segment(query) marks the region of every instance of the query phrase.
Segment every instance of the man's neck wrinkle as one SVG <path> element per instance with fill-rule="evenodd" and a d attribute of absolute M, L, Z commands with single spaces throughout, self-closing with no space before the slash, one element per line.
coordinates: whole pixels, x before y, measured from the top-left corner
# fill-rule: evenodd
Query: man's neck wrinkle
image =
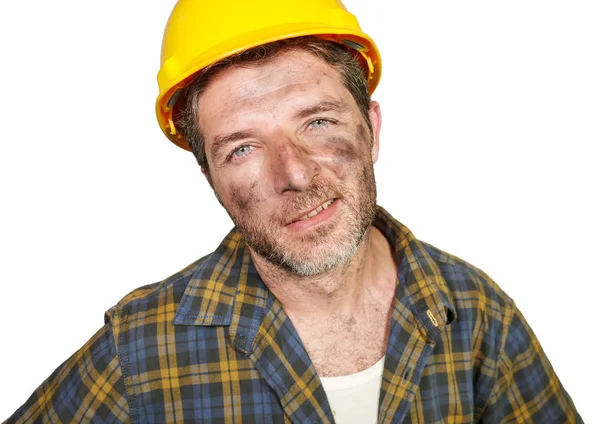
<path fill-rule="evenodd" d="M 355 309 L 362 295 L 365 286 L 371 278 L 370 273 L 364 265 L 369 250 L 368 246 L 370 238 L 368 231 L 360 244 L 354 256 L 345 264 L 320 275 L 304 277 L 292 275 L 268 262 L 259 256 L 253 253 L 253 259 L 257 270 L 261 278 L 267 287 L 282 304 L 288 315 L 303 316 L 317 314 L 341 313 Z"/>
<path fill-rule="evenodd" d="M 391 254 L 388 241 L 376 228 L 371 227 L 361 242 L 354 256 L 344 265 L 317 276 L 307 277 L 294 276 L 276 267 L 257 255 L 253 254 L 254 263 L 261 278 L 270 291 L 281 303 L 290 318 L 303 319 L 318 316 L 325 318 L 332 315 L 349 317 L 364 309 L 374 297 L 387 303 L 388 293 L 393 293 L 395 289 L 395 266 L 392 258 L 384 259 Z M 389 262 L 389 267 L 382 266 Z"/>

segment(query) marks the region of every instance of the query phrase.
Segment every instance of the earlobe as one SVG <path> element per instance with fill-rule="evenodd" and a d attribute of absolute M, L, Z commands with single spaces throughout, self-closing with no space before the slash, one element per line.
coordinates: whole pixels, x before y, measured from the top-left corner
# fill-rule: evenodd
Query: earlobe
<path fill-rule="evenodd" d="M 369 116 L 371 123 L 373 140 L 372 141 L 372 147 L 371 151 L 372 157 L 372 162 L 374 163 L 377 161 L 379 152 L 379 140 L 381 125 L 381 112 L 379 103 L 375 101 L 372 101 L 369 108 Z"/>

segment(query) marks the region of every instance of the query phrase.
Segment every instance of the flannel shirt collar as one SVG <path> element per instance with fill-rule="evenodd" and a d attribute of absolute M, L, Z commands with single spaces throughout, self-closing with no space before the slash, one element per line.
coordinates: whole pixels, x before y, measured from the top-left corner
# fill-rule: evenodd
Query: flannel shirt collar
<path fill-rule="evenodd" d="M 215 251 L 207 257 L 193 274 L 178 308 L 173 322 L 177 325 L 231 326 L 230 332 L 236 346 L 243 351 L 248 352 L 262 320 L 270 293 L 262 281 L 252 261 L 249 249 L 239 232 L 234 228 Z M 451 323 L 456 317 L 455 309 L 450 299 L 448 287 L 436 264 L 410 230 L 397 221 L 382 207 L 378 207 L 377 215 L 373 223 L 386 237 L 394 250 L 398 267 L 398 286 L 395 299 L 406 304 L 417 319 L 424 334 L 430 340 L 435 339 L 447 324 Z"/>
<path fill-rule="evenodd" d="M 420 323 L 427 339 L 434 340 L 444 328 L 456 319 L 456 310 L 450 298 L 449 288 L 436 263 L 427 252 L 421 242 L 417 240 L 409 229 L 395 219 L 382 207 L 378 207 L 378 212 L 373 223 L 387 238 L 393 249 L 398 269 L 398 286 L 396 292 L 396 301 L 405 303 Z"/>

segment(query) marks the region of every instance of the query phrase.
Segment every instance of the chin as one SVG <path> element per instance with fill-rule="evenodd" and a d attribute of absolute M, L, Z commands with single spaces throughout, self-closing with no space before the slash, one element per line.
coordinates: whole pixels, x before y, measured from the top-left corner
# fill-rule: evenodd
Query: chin
<path fill-rule="evenodd" d="M 345 266 L 355 255 L 364 237 L 366 230 L 359 234 L 333 235 L 325 236 L 327 240 L 323 240 L 323 235 L 318 236 L 318 239 L 310 236 L 305 236 L 305 238 L 311 238 L 314 240 L 304 240 L 300 242 L 293 243 L 291 248 L 282 246 L 278 246 L 263 252 L 266 255 L 257 252 L 269 262 L 291 274 L 303 277 L 308 277 L 323 274 L 336 268 Z"/>

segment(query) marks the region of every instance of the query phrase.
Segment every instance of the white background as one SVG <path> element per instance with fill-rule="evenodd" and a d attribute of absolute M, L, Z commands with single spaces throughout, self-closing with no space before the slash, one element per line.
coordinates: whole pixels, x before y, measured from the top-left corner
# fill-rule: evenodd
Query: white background
<path fill-rule="evenodd" d="M 597 1 L 459 1 L 397 2 L 382 0 L 347 0 L 347 7 L 359 17 L 364 30 L 377 41 L 383 56 L 383 79 L 373 98 L 381 103 L 384 118 L 380 159 L 376 166 L 380 203 L 421 238 L 484 269 L 515 299 L 543 344 L 554 367 L 587 422 L 598 422 L 598 306 L 599 172 L 597 147 L 600 140 L 600 15 Z M 0 2 L 1 83 L 0 184 L 0 420 L 7 418 L 61 362 L 80 347 L 103 323 L 103 312 L 134 288 L 163 279 L 215 248 L 232 224 L 210 191 L 191 155 L 168 142 L 155 122 L 154 107 L 161 36 L 174 1 L 108 0 L 102 2 L 17 0 Z"/>

